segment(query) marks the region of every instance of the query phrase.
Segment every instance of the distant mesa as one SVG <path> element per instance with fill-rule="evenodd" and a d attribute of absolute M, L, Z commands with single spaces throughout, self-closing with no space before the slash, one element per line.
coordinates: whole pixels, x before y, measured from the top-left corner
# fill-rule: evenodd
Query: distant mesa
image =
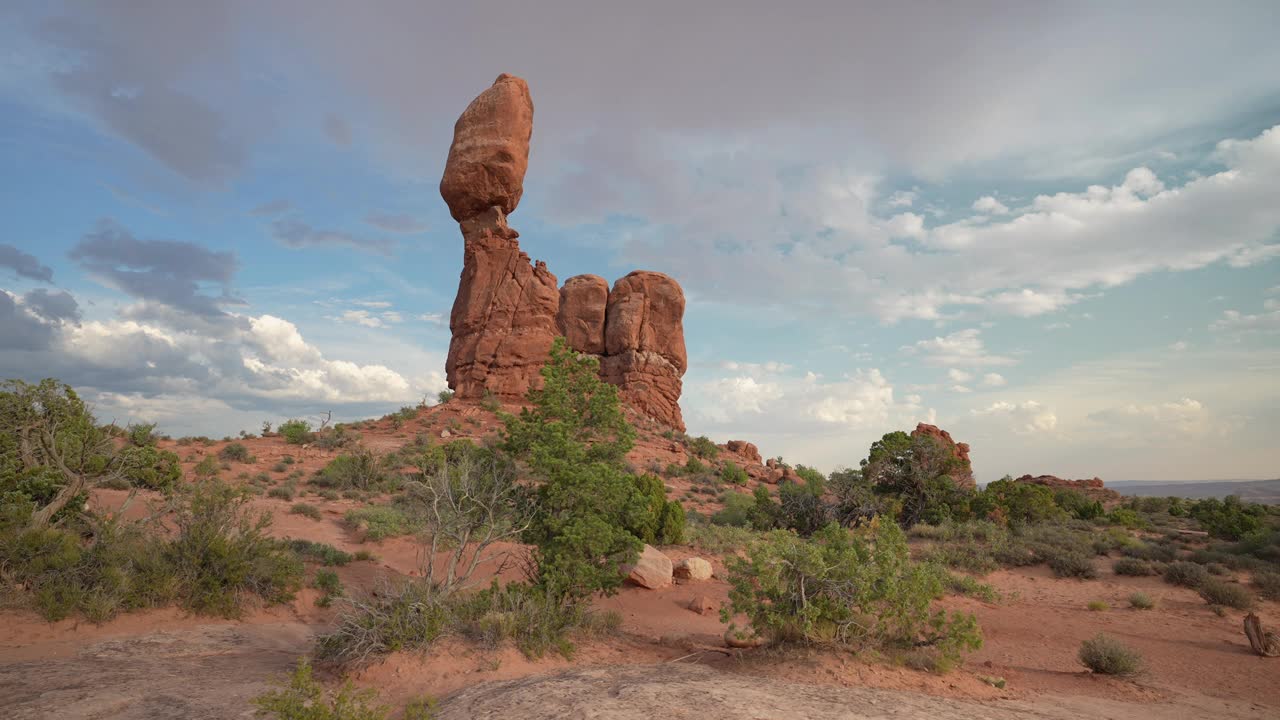
<path fill-rule="evenodd" d="M 1120 501 L 1122 496 L 1116 490 L 1105 488 L 1104 483 L 1100 478 L 1069 480 L 1050 475 L 1031 476 L 1029 473 L 1016 478 L 1016 482 L 1040 485 L 1056 489 L 1066 489 L 1075 490 L 1091 500 L 1095 500 L 1106 504 Z"/>
<path fill-rule="evenodd" d="M 519 400 L 541 383 L 540 370 L 556 337 L 563 336 L 574 350 L 599 357 L 602 379 L 619 387 L 623 400 L 636 410 L 676 430 L 685 430 L 679 403 L 687 360 L 682 323 L 686 298 L 675 279 L 657 272 L 635 271 L 615 282 L 611 290 L 604 278 L 590 274 L 572 277 L 559 289 L 556 278 L 541 260 L 533 264 L 517 243 L 518 233 L 507 225 L 507 216 L 517 208 L 522 194 L 532 131 L 533 105 L 526 81 L 505 73 L 470 103 L 458 120 L 439 191 L 459 224 L 464 240 L 463 268 L 450 319 L 452 336 L 446 367 L 448 385 L 462 398 L 479 398 L 489 394 L 504 400 Z"/>

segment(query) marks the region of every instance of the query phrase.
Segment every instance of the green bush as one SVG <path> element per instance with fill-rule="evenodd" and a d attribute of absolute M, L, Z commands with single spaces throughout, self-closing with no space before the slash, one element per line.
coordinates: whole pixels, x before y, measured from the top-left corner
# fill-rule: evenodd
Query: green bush
<path fill-rule="evenodd" d="M 451 401 L 454 397 L 454 392 L 451 390 L 442 390 L 437 395 L 438 404 L 445 404 Z"/>
<path fill-rule="evenodd" d="M 413 531 L 414 525 L 401 509 L 393 506 L 374 506 L 354 509 L 347 512 L 344 519 L 347 524 L 354 529 L 363 531 L 366 539 L 377 542 L 386 538 L 403 535 Z"/>
<path fill-rule="evenodd" d="M 1148 562 L 1134 558 L 1121 558 L 1113 561 L 1113 569 L 1115 574 L 1125 576 L 1148 576 L 1157 574 L 1157 570 Z"/>
<path fill-rule="evenodd" d="M 288 681 L 279 684 L 278 689 L 270 691 L 254 698 L 253 703 L 259 708 L 259 715 L 280 720 L 387 720 L 390 711 L 388 707 L 374 704 L 376 693 L 373 689 L 356 690 L 348 679 L 337 691 L 329 691 L 318 681 L 313 678 L 310 663 L 303 657 Z"/>
<path fill-rule="evenodd" d="M 1092 558 L 1086 555 L 1073 552 L 1056 552 L 1048 556 L 1047 561 L 1050 568 L 1056 577 L 1070 577 L 1084 579 L 1095 579 L 1098 573 L 1094 566 Z"/>
<path fill-rule="evenodd" d="M 295 503 L 290 509 L 291 514 L 301 515 L 313 520 L 318 521 L 322 519 L 322 515 L 319 509 L 313 505 L 305 503 Z"/>
<path fill-rule="evenodd" d="M 172 452 L 159 450 L 152 445 L 134 445 L 122 449 L 119 454 L 119 466 L 123 478 L 130 486 L 155 490 L 169 490 L 182 478 L 182 471 L 178 455 Z"/>
<path fill-rule="evenodd" d="M 1261 571 L 1253 574 L 1251 583 L 1261 596 L 1270 600 L 1280 600 L 1280 572 L 1275 572 Z"/>
<path fill-rule="evenodd" d="M 1147 594 L 1140 592 L 1135 592 L 1129 596 L 1128 600 L 1131 607 L 1142 610 L 1151 609 L 1155 607 L 1155 602 Z"/>
<path fill-rule="evenodd" d="M 195 466 L 194 471 L 197 476 L 203 478 L 211 478 L 216 477 L 221 467 L 215 456 L 211 455 L 207 455 Z"/>
<path fill-rule="evenodd" d="M 729 525 L 701 523 L 690 523 L 686 529 L 686 543 L 691 547 L 715 554 L 722 554 L 728 552 L 736 552 L 745 548 L 758 537 L 758 533 L 748 527 L 740 527 Z"/>
<path fill-rule="evenodd" d="M 635 521 L 627 528 L 645 543 L 666 545 L 682 543 L 685 520 L 683 508 L 677 500 L 666 500 L 666 488 L 661 479 L 652 475 L 633 476 L 637 492 L 645 506 L 644 511 L 637 514 Z"/>
<path fill-rule="evenodd" d="M 986 488 L 974 497 L 971 507 L 975 516 L 983 518 L 1002 518 L 1005 522 L 1034 523 L 1065 517 L 1065 512 L 1056 504 L 1053 491 L 1045 486 L 1028 483 L 1019 483 L 1007 477 L 988 484 Z"/>
<path fill-rule="evenodd" d="M 233 442 L 220 449 L 218 453 L 218 458 L 224 461 L 233 462 L 250 463 L 254 461 L 253 457 L 246 446 L 238 442 Z"/>
<path fill-rule="evenodd" d="M 683 467 L 682 474 L 691 476 L 700 475 L 708 471 L 707 466 L 700 461 L 697 457 L 690 456 Z"/>
<path fill-rule="evenodd" d="M 1196 589 L 1209 579 L 1208 573 L 1203 566 L 1188 561 L 1178 561 L 1169 564 L 1164 568 L 1163 579 L 1170 584 Z"/>
<path fill-rule="evenodd" d="M 1054 493 L 1054 503 L 1069 515 L 1075 518 L 1085 520 L 1092 520 L 1105 515 L 1105 510 L 1100 501 L 1090 500 L 1083 494 L 1075 490 L 1067 489 L 1061 489 Z"/>
<path fill-rule="evenodd" d="M 719 479 L 726 484 L 737 485 L 746 485 L 749 479 L 745 470 L 733 462 L 725 462 L 719 474 Z"/>
<path fill-rule="evenodd" d="M 750 525 L 750 511 L 755 505 L 755 499 L 751 496 L 736 492 L 726 492 L 723 499 L 723 508 L 712 515 L 711 522 L 720 525 L 725 525 L 737 527 L 746 527 Z"/>
<path fill-rule="evenodd" d="M 288 547 L 303 559 L 316 561 L 326 566 L 339 566 L 348 564 L 354 558 L 349 554 L 331 545 L 302 539 L 295 539 L 288 542 Z"/>
<path fill-rule="evenodd" d="M 722 621 L 728 623 L 734 614 L 746 614 L 753 634 L 776 641 L 794 640 L 905 647 L 934 646 L 943 657 L 957 657 L 964 651 L 981 647 L 981 635 L 972 615 L 931 610 L 931 602 L 943 595 L 945 573 L 934 566 L 911 563 L 905 537 L 894 523 L 882 523 L 871 532 L 856 533 L 832 524 L 805 540 L 788 531 L 772 531 L 750 547 L 745 558 L 729 558 L 730 604 L 721 610 Z"/>
<path fill-rule="evenodd" d="M 138 423 L 134 424 L 129 424 L 126 429 L 126 437 L 129 445 L 136 447 L 147 447 L 154 446 L 158 439 L 155 430 L 157 426 L 155 423 Z"/>
<path fill-rule="evenodd" d="M 719 447 L 711 440 L 705 436 L 700 436 L 695 438 L 690 439 L 688 443 L 688 449 L 693 455 L 704 460 L 712 460 L 719 456 Z"/>
<path fill-rule="evenodd" d="M 295 495 L 295 487 L 289 483 L 271 488 L 267 491 L 267 497 L 292 501 Z"/>
<path fill-rule="evenodd" d="M 1214 578 L 1207 578 L 1196 589 L 1204 600 L 1211 605 L 1219 605 L 1241 610 L 1247 610 L 1253 607 L 1254 601 L 1251 593 L 1241 585 L 1227 582 Z"/>
<path fill-rule="evenodd" d="M 389 478 L 386 464 L 382 458 L 372 451 L 364 448 L 360 448 L 349 454 L 342 454 L 332 460 L 311 479 L 311 484 L 324 488 L 368 490 L 378 488 L 386 483 Z"/>
<path fill-rule="evenodd" d="M 1082 643 L 1078 656 L 1080 662 L 1095 673 L 1111 675 L 1119 677 L 1131 677 L 1143 671 L 1143 661 L 1141 655 L 1111 637 L 1100 633 L 1093 638 Z"/>
<path fill-rule="evenodd" d="M 811 535 L 834 520 L 830 515 L 829 506 L 822 500 L 825 489 L 825 481 L 819 476 L 804 483 L 785 481 L 778 486 L 779 500 L 777 515 L 778 526 L 793 530 L 803 536 Z"/>
<path fill-rule="evenodd" d="M 967 518 L 973 493 L 958 487 L 952 476 L 970 473 L 969 464 L 953 456 L 952 452 L 931 436 L 923 435 L 913 437 L 904 432 L 898 431 L 885 435 L 871 446 L 868 457 L 862 461 L 860 481 L 868 484 L 878 495 L 894 497 L 897 507 L 897 520 L 902 527 L 909 528 L 919 522 L 937 524 L 949 519 Z"/>
<path fill-rule="evenodd" d="M 310 423 L 304 420 L 295 419 L 291 419 L 278 425 L 278 434 L 282 436 L 288 444 L 295 444 L 299 445 L 308 443 L 312 441 L 313 437 Z"/>
<path fill-rule="evenodd" d="M 1133 510 L 1125 508 L 1114 508 L 1107 516 L 1107 520 L 1113 524 L 1129 528 L 1137 528 L 1144 527 L 1148 524 Z"/>
<path fill-rule="evenodd" d="M 335 598 L 340 597 L 344 594 L 344 589 L 338 576 L 333 570 L 317 570 L 312 582 L 312 587 L 321 591 L 321 595 L 315 600 L 315 604 L 320 607 L 329 607 Z"/>
<path fill-rule="evenodd" d="M 1261 517 L 1266 514 L 1266 508 L 1260 504 L 1242 502 L 1238 497 L 1233 495 L 1220 500 L 1213 498 L 1204 499 L 1193 504 L 1190 509 L 1190 514 L 1212 537 L 1235 541 L 1261 529 L 1262 525 Z"/>

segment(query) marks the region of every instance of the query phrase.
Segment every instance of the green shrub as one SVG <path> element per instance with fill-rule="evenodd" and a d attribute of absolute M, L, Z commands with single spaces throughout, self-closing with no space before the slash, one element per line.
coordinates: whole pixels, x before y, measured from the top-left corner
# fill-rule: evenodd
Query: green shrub
<path fill-rule="evenodd" d="M 1107 602 L 1098 600 L 1088 602 L 1087 607 L 1088 610 L 1096 612 L 1105 611 L 1111 608 Z"/>
<path fill-rule="evenodd" d="M 687 459 L 682 472 L 685 475 L 700 475 L 708 471 L 707 466 L 700 461 L 697 457 L 691 456 Z"/>
<path fill-rule="evenodd" d="M 354 509 L 347 512 L 344 519 L 349 526 L 357 530 L 363 530 L 366 539 L 377 542 L 389 537 L 393 537 L 406 534 L 412 531 L 413 526 L 402 510 L 392 506 L 374 506 Z"/>
<path fill-rule="evenodd" d="M 737 527 L 746 527 L 750 525 L 750 512 L 756 503 L 752 496 L 734 492 L 727 492 L 723 499 L 723 508 L 712 515 L 711 522 L 720 525 L 725 525 Z"/>
<path fill-rule="evenodd" d="M 700 437 L 690 439 L 688 443 L 688 449 L 693 455 L 705 460 L 713 460 L 719 455 L 719 447 L 711 440 L 705 436 L 698 436 Z"/>
<path fill-rule="evenodd" d="M 971 597 L 990 603 L 995 603 L 999 601 L 999 595 L 993 586 L 980 582 L 971 576 L 947 573 L 947 586 L 950 593 Z"/>
<path fill-rule="evenodd" d="M 872 445 L 867 458 L 862 461 L 860 483 L 865 483 L 879 495 L 892 497 L 897 508 L 897 521 L 903 528 L 909 528 L 919 522 L 937 524 L 952 518 L 963 519 L 969 515 L 973 492 L 958 487 L 952 476 L 972 473 L 969 463 L 955 457 L 950 450 L 931 436 L 923 435 L 913 437 L 904 432 L 899 431 L 886 434 Z M 858 485 L 840 482 L 851 489 Z"/>
<path fill-rule="evenodd" d="M 1056 577 L 1071 577 L 1083 579 L 1094 579 L 1098 576 L 1091 557 L 1073 552 L 1056 552 L 1048 556 L 1047 561 L 1050 568 Z"/>
<path fill-rule="evenodd" d="M 1054 492 L 1046 486 L 1016 482 L 1008 477 L 991 483 L 973 499 L 971 506 L 973 513 L 979 518 L 1003 518 L 1006 522 L 1033 523 L 1064 517 L 1065 513 L 1055 502 Z"/>
<path fill-rule="evenodd" d="M 223 447 L 218 453 L 218 458 L 224 461 L 232 462 L 251 463 L 254 459 L 246 446 L 238 442 L 233 442 Z"/>
<path fill-rule="evenodd" d="M 295 444 L 299 445 L 308 443 L 312 441 L 313 437 L 310 423 L 304 420 L 295 419 L 292 419 L 280 424 L 278 428 L 278 434 L 282 436 L 288 444 Z"/>
<path fill-rule="evenodd" d="M 737 485 L 744 485 L 748 482 L 749 478 L 745 470 L 733 462 L 725 462 L 719 474 L 719 479 L 726 484 Z"/>
<path fill-rule="evenodd" d="M 385 461 L 373 451 L 364 448 L 360 448 L 349 454 L 342 454 L 332 460 L 311 480 L 311 484 L 326 488 L 370 490 L 384 485 L 389 478 Z"/>
<path fill-rule="evenodd" d="M 454 397 L 454 392 L 451 390 L 442 390 L 437 395 L 438 404 L 445 404 L 451 401 Z"/>
<path fill-rule="evenodd" d="M 280 683 L 277 689 L 255 697 L 253 703 L 259 708 L 259 715 L 280 720 L 388 720 L 389 707 L 373 704 L 377 694 L 373 689 L 356 690 L 348 679 L 337 691 L 330 691 L 312 677 L 312 670 L 308 661 L 303 657 L 287 682 Z"/>
<path fill-rule="evenodd" d="M 1190 509 L 1190 514 L 1212 537 L 1235 541 L 1259 530 L 1262 526 L 1261 518 L 1266 512 L 1265 507 L 1259 504 L 1242 502 L 1238 497 L 1233 495 L 1220 500 L 1213 498 L 1204 499 L 1193 504 Z"/>
<path fill-rule="evenodd" d="M 1148 524 L 1134 511 L 1126 508 L 1114 508 L 1107 516 L 1107 520 L 1113 524 L 1129 528 L 1137 528 L 1144 527 Z"/>
<path fill-rule="evenodd" d="M 206 481 L 181 488 L 179 500 L 174 503 L 171 521 L 177 532 L 165 551 L 184 587 L 183 606 L 192 612 L 234 618 L 242 613 L 246 596 L 255 595 L 270 603 L 289 602 L 301 583 L 302 565 L 284 543 L 271 538 L 265 533 L 271 522 L 271 513 L 254 514 L 248 509 L 249 495 L 220 481 Z"/>
<path fill-rule="evenodd" d="M 158 438 L 155 432 L 157 425 L 154 423 L 137 423 L 135 424 L 129 424 L 126 429 L 126 437 L 129 445 L 136 447 L 148 447 L 153 446 L 157 443 Z"/>
<path fill-rule="evenodd" d="M 758 533 L 747 527 L 740 527 L 723 524 L 691 523 L 686 528 L 686 542 L 690 547 L 697 548 L 709 553 L 720 554 L 739 551 L 745 548 L 758 537 Z"/>
<path fill-rule="evenodd" d="M 1101 633 L 1092 638 L 1083 642 L 1078 655 L 1080 662 L 1095 673 L 1111 675 L 1119 677 L 1131 677 L 1143 671 L 1143 659 L 1138 653 L 1112 638 Z"/>
<path fill-rule="evenodd" d="M 1251 583 L 1261 596 L 1270 600 L 1280 600 L 1280 572 L 1275 572 L 1263 571 L 1261 572 L 1255 572 L 1252 577 Z"/>
<path fill-rule="evenodd" d="M 302 539 L 293 539 L 288 542 L 288 547 L 303 559 L 315 561 L 327 566 L 338 566 L 345 565 L 352 561 L 353 556 L 331 545 Z"/>
<path fill-rule="evenodd" d="M 338 576 L 333 570 L 317 570 L 312 582 L 312 587 L 321 591 L 321 595 L 315 599 L 315 604 L 320 607 L 329 607 L 334 599 L 344 594 L 344 589 Z"/>
<path fill-rule="evenodd" d="M 722 621 L 728 623 L 735 613 L 746 614 L 755 635 L 778 641 L 796 640 L 905 647 L 934 646 L 943 657 L 957 658 L 963 651 L 980 647 L 982 638 L 972 615 L 930 610 L 931 602 L 942 595 L 944 574 L 936 567 L 911 562 L 904 534 L 894 523 L 881 523 L 873 532 L 856 534 L 833 523 L 806 540 L 786 531 L 772 531 L 750 547 L 745 558 L 729 558 L 730 604 L 721 610 Z"/>
<path fill-rule="evenodd" d="M 1113 561 L 1113 569 L 1115 574 L 1125 576 L 1148 576 L 1157 574 L 1157 570 L 1148 562 L 1134 558 L 1121 558 Z"/>
<path fill-rule="evenodd" d="M 1151 609 L 1155 607 L 1155 602 L 1147 594 L 1140 592 L 1135 592 L 1129 596 L 1128 600 L 1131 607 L 1142 610 Z"/>
<path fill-rule="evenodd" d="M 290 484 L 286 484 L 270 488 L 267 492 L 268 497 L 290 501 L 292 501 L 295 495 L 295 488 Z"/>
<path fill-rule="evenodd" d="M 809 536 L 834 520 L 829 513 L 829 506 L 822 500 L 825 489 L 825 481 L 819 476 L 804 483 L 785 481 L 778 486 L 779 495 L 778 524 L 782 527 L 793 530 L 803 536 Z"/>
<path fill-rule="evenodd" d="M 1167 565 L 1164 570 L 1163 579 L 1170 584 L 1196 589 L 1209 579 L 1208 573 L 1203 566 L 1188 561 L 1177 561 Z"/>
<path fill-rule="evenodd" d="M 135 445 L 123 448 L 119 454 L 118 460 L 123 479 L 131 486 L 155 490 L 166 490 L 171 488 L 183 477 L 179 457 L 173 452 L 159 450 L 151 445 Z"/>
<path fill-rule="evenodd" d="M 313 505 L 305 503 L 295 503 L 290 509 L 290 513 L 304 516 L 310 519 L 318 521 L 322 519 L 322 515 L 319 509 Z"/>
<path fill-rule="evenodd" d="M 1101 517 L 1105 514 L 1105 510 L 1100 501 L 1089 500 L 1083 493 L 1069 489 L 1061 489 L 1054 493 L 1054 503 L 1069 515 L 1077 519 L 1090 520 Z"/>
<path fill-rule="evenodd" d="M 652 475 L 633 476 L 637 492 L 645 507 L 629 525 L 628 529 L 645 543 L 654 544 L 679 544 L 683 539 L 685 520 L 683 508 L 677 500 L 667 500 L 665 485 L 660 478 Z"/>
<path fill-rule="evenodd" d="M 1196 589 L 1204 600 L 1211 605 L 1219 605 L 1241 610 L 1247 610 L 1253 607 L 1254 600 L 1250 592 L 1244 587 L 1238 584 L 1226 582 L 1213 578 L 1207 578 Z"/>
<path fill-rule="evenodd" d="M 216 476 L 220 469 L 220 464 L 214 455 L 207 455 L 195 466 L 194 471 L 197 476 L 203 478 L 211 478 Z"/>
<path fill-rule="evenodd" d="M 1225 576 L 1230 574 L 1230 570 L 1225 564 L 1215 562 L 1214 563 L 1210 563 L 1205 566 L 1206 570 L 1212 575 L 1219 576 Z"/>

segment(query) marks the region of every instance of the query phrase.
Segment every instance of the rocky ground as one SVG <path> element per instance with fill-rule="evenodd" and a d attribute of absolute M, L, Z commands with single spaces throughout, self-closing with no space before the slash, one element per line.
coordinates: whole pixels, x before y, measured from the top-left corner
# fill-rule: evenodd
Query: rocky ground
<path fill-rule="evenodd" d="M 531 661 L 512 648 L 480 648 L 457 641 L 440 642 L 429 654 L 397 653 L 352 675 L 354 683 L 376 689 L 384 701 L 398 707 L 409 698 L 428 695 L 441 699 L 441 718 L 613 718 L 641 717 L 766 718 L 988 717 L 1255 718 L 1280 716 L 1280 661 L 1251 655 L 1241 632 L 1241 612 L 1218 616 L 1192 591 L 1150 578 L 1116 577 L 1105 559 L 1098 559 L 1099 579 L 1087 581 L 1054 578 L 1044 566 L 1001 571 L 984 578 L 1003 595 L 998 604 L 952 597 L 947 604 L 977 614 L 986 644 L 949 675 L 928 674 L 869 657 L 814 650 L 726 651 L 717 614 L 692 611 L 689 605 L 719 607 L 729 588 L 720 578 L 679 582 L 657 590 L 631 587 L 597 604 L 623 617 L 618 635 L 581 644 L 572 661 L 556 656 Z M 252 718 L 250 700 L 309 651 L 315 635 L 331 624 L 338 610 L 315 607 L 315 590 L 304 590 L 292 605 L 255 612 L 237 622 L 188 617 L 172 609 L 127 615 L 100 626 L 69 620 L 49 625 L 30 612 L 0 611 L 0 718 Z M 341 519 L 360 500 L 299 497 L 322 511 L 319 521 L 288 512 L 292 501 L 262 496 L 253 505 L 274 515 L 273 535 L 326 542 L 346 551 L 371 550 L 378 559 L 336 568 L 349 592 L 367 591 L 388 577 L 412 577 L 419 567 L 419 546 L 409 537 L 370 542 Z M 385 452 L 421 434 L 481 439 L 499 427 L 495 414 L 476 405 L 456 402 L 420 412 L 413 420 L 366 423 L 359 430 L 366 445 Z M 1078 644 L 1102 630 L 1141 651 L 1150 669 L 1132 682 L 1092 676 L 1075 659 Z M 338 453 L 287 445 L 278 437 L 243 440 L 255 457 L 253 464 L 234 463 L 225 478 L 268 471 L 278 484 L 285 476 L 270 469 L 287 454 L 308 476 Z M 685 462 L 686 448 L 654 427 L 643 427 L 632 461 L 637 467 Z M 718 507 L 713 496 L 694 493 L 685 478 L 673 478 L 670 492 L 705 513 Z M 226 443 L 176 445 L 165 441 L 184 458 L 186 471 Z M 660 549 L 675 561 L 701 554 L 722 575 L 720 559 L 687 546 Z M 1139 589 L 1158 601 L 1154 611 L 1130 610 L 1125 599 Z M 93 499 L 102 508 L 118 507 L 128 493 L 105 490 Z M 1266 601 L 1257 612 L 1273 624 L 1280 619 L 1280 604 Z M 147 503 L 135 501 L 126 513 L 142 516 Z M 1111 606 L 1100 613 L 1085 607 L 1096 599 Z M 995 688 L 983 678 L 1004 678 L 1005 688 Z"/>

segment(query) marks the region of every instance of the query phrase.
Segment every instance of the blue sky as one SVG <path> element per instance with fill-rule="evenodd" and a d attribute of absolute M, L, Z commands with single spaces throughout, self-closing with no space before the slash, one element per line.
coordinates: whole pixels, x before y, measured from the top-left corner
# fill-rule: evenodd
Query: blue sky
<path fill-rule="evenodd" d="M 613 280 L 638 267 L 667 272 L 686 288 L 689 365 L 682 404 L 690 433 L 755 441 L 765 453 L 827 469 L 856 463 L 879 434 L 930 420 L 970 443 L 980 480 L 1027 472 L 1117 480 L 1270 477 L 1280 474 L 1280 184 L 1280 10 L 1273 2 L 1081 4 L 1062 9 L 996 1 L 953 7 L 832 3 L 468 3 L 278 3 L 20 3 L 0 11 L 0 173 L 0 376 L 35 379 L 52 373 L 80 387 L 104 418 L 157 420 L 172 433 L 227 434 L 291 416 L 381 414 L 442 390 L 448 316 L 461 266 L 461 238 L 436 190 L 457 114 L 502 71 L 527 78 L 535 101 L 534 137 L 523 202 L 511 218 L 525 249 L 562 279 L 588 271 Z"/>

